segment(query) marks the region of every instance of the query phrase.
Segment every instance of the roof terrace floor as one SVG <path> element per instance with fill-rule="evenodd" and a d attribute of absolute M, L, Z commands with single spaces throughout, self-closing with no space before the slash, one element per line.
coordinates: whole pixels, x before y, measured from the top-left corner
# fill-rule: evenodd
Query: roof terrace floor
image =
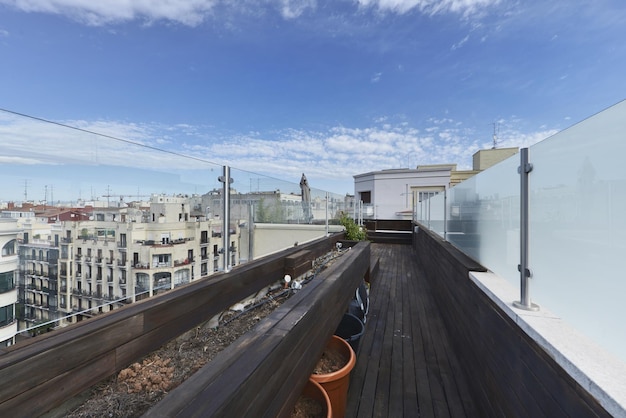
<path fill-rule="evenodd" d="M 375 244 L 371 245 L 372 257 L 379 257 L 379 272 L 371 279 L 370 304 L 364 332 L 359 342 L 356 365 L 351 375 L 346 417 L 468 417 L 477 415 L 467 382 L 449 342 L 448 336 L 437 306 L 428 288 L 427 278 L 421 273 L 411 246 L 394 244 Z"/>

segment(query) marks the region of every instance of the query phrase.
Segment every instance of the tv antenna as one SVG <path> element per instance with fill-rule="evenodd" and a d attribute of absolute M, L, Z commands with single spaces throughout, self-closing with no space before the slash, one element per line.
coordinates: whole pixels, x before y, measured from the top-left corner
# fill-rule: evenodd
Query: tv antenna
<path fill-rule="evenodd" d="M 28 200 L 28 182 L 31 180 L 27 179 L 24 179 L 24 202 L 27 202 Z"/>
<path fill-rule="evenodd" d="M 493 125 L 493 136 L 492 134 L 493 145 L 492 149 L 496 149 L 497 148 L 497 144 L 499 131 L 499 123 L 495 122 L 491 125 Z"/>

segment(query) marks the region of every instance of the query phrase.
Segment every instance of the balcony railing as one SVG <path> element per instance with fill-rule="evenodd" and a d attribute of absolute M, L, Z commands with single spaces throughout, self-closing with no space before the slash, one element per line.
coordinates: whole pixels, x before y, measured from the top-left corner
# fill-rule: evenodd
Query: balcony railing
<path fill-rule="evenodd" d="M 626 293 L 626 281 L 617 279 L 616 272 L 621 270 L 621 255 L 625 247 L 619 238 L 626 233 L 626 225 L 618 215 L 626 198 L 623 186 L 626 182 L 626 175 L 616 168 L 620 157 L 626 153 L 622 132 L 626 130 L 626 101 L 611 108 L 539 143 L 438 195 L 425 200 L 415 208 L 416 219 L 520 289 L 519 303 L 526 308 L 544 307 L 567 321 L 626 362 L 626 333 L 604 331 L 621 329 L 623 325 L 615 307 L 620 306 L 622 295 Z M 595 140 L 585 140 L 592 131 Z M 593 321 L 583 311 L 593 313 Z M 527 186 L 525 190 L 522 183 L 526 177 Z"/>

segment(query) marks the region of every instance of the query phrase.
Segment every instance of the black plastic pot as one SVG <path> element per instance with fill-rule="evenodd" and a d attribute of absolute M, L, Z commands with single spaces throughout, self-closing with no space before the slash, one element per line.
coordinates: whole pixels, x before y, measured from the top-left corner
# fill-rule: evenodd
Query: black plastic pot
<path fill-rule="evenodd" d="M 334 334 L 342 338 L 348 342 L 356 354 L 358 352 L 358 348 L 360 339 L 364 332 L 364 325 L 362 321 L 356 316 L 350 313 L 345 313 L 340 323 Z"/>

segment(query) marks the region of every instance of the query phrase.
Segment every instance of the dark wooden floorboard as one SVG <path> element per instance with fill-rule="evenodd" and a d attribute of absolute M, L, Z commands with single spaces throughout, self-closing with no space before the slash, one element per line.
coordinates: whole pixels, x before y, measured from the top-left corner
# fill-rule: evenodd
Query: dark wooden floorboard
<path fill-rule="evenodd" d="M 372 256 L 380 259 L 379 273 L 372 279 L 370 294 L 370 310 L 357 355 L 357 364 L 352 372 L 346 417 L 454 417 L 473 416 L 475 412 L 468 387 L 449 343 L 447 333 L 439 313 L 439 309 L 428 290 L 427 278 L 421 275 L 410 245 L 372 244 Z"/>

